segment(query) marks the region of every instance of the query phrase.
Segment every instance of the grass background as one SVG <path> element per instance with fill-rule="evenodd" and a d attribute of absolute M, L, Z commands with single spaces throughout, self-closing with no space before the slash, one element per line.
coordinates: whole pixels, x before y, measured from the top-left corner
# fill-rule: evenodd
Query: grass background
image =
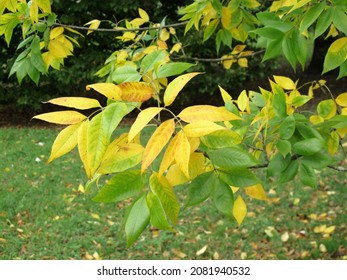
<path fill-rule="evenodd" d="M 244 222 L 241 226 L 217 213 L 212 204 L 208 201 L 199 206 L 182 211 L 175 233 L 158 231 L 152 228 L 148 229 L 131 248 L 127 249 L 120 229 L 123 213 L 124 203 L 101 204 L 91 201 L 92 195 L 86 195 L 79 191 L 79 186 L 87 181 L 76 150 L 48 165 L 46 161 L 49 155 L 51 146 L 59 131 L 52 129 L 22 128 L 0 128 L 0 152 L 2 158 L 0 162 L 0 259 L 347 259 L 347 218 L 346 214 L 347 188 L 346 173 L 329 170 L 319 173 L 319 186 L 316 190 L 291 183 L 282 188 L 270 183 L 266 188 L 271 201 L 265 202 L 247 199 L 248 213 Z M 176 188 L 179 198 L 184 194 L 184 187 Z"/>

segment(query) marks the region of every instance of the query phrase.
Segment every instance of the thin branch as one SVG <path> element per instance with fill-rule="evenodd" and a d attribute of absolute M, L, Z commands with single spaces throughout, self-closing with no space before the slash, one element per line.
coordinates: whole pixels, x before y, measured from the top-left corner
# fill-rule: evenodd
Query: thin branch
<path fill-rule="evenodd" d="M 185 22 L 176 23 L 172 24 L 165 25 L 161 25 L 149 27 L 129 28 L 96 28 L 98 29 L 93 28 L 78 26 L 66 24 L 58 23 L 53 24 L 57 26 L 75 29 L 78 30 L 90 31 L 99 32 L 127 32 L 131 31 L 132 32 L 139 31 L 158 30 L 162 29 L 163 28 L 178 27 L 183 26 L 187 24 L 186 20 Z M 41 21 L 44 22 L 46 21 Z"/>
<path fill-rule="evenodd" d="M 173 56 L 173 59 L 194 60 L 192 61 L 203 62 L 220 62 L 237 59 L 242 58 L 250 57 L 255 56 L 261 54 L 265 52 L 265 50 L 259 50 L 261 51 L 253 52 L 252 54 L 241 56 L 235 56 L 220 58 L 201 58 L 197 57 L 181 56 Z"/>
<path fill-rule="evenodd" d="M 339 166 L 332 166 L 330 165 L 327 167 L 337 171 L 342 172 L 347 172 L 347 168 L 346 168 Z"/>

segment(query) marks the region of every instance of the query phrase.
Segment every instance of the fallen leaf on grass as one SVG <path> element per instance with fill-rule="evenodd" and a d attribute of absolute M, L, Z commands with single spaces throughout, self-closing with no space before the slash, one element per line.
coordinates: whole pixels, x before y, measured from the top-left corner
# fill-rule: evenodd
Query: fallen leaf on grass
<path fill-rule="evenodd" d="M 6 239 L 2 238 L 0 238 L 0 243 L 6 243 L 8 241 Z"/>
<path fill-rule="evenodd" d="M 324 244 L 320 244 L 319 247 L 320 252 L 324 253 L 327 252 L 327 249 L 325 245 Z"/>
<path fill-rule="evenodd" d="M 214 252 L 213 255 L 213 259 L 215 260 L 219 260 L 220 258 L 220 256 L 218 252 Z"/>
<path fill-rule="evenodd" d="M 196 253 L 196 255 L 199 256 L 205 253 L 206 249 L 207 249 L 208 245 L 203 246 L 200 250 L 199 249 Z"/>
<path fill-rule="evenodd" d="M 290 237 L 288 232 L 286 232 L 281 235 L 281 239 L 283 242 L 287 242 L 289 240 L 289 236 Z"/>
<path fill-rule="evenodd" d="M 100 216 L 97 214 L 93 213 L 89 214 L 95 219 L 100 220 Z"/>
<path fill-rule="evenodd" d="M 177 249 L 172 249 L 172 251 L 176 257 L 177 256 L 178 258 L 182 258 L 181 259 L 186 257 L 187 255 L 183 252 Z"/>

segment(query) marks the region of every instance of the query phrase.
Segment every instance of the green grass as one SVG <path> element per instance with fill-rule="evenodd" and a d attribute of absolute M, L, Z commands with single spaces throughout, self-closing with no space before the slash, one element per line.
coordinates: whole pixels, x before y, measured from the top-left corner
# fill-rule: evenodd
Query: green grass
<path fill-rule="evenodd" d="M 0 259 L 82 259 L 89 258 L 116 259 L 241 259 L 347 259 L 347 220 L 346 216 L 347 186 L 346 174 L 328 170 L 316 175 L 320 178 L 319 188 L 315 190 L 290 184 L 280 188 L 270 183 L 267 189 L 272 202 L 264 202 L 247 199 L 248 214 L 242 226 L 238 227 L 235 221 L 230 221 L 219 214 L 208 200 L 200 206 L 183 210 L 180 217 L 176 233 L 164 232 L 153 229 L 146 230 L 133 247 L 127 249 L 120 230 L 124 204 L 102 204 L 91 201 L 92 196 L 84 194 L 78 191 L 79 184 L 85 184 L 86 178 L 76 150 L 48 165 L 45 162 L 49 155 L 51 146 L 58 131 L 46 129 L 12 128 L 0 128 L 0 150 L 2 158 L 0 162 Z M 336 227 L 331 234 L 317 233 L 318 226 Z M 183 187 L 176 188 L 179 198 L 183 197 L 185 191 Z M 290 239 L 283 240 L 287 232 Z M 196 255 L 199 250 L 204 253 Z M 201 250 L 207 245 L 206 251 Z"/>

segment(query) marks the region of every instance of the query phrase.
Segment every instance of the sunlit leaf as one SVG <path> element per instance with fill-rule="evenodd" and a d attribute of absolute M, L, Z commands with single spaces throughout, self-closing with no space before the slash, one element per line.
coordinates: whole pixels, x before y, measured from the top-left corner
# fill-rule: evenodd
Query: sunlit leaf
<path fill-rule="evenodd" d="M 337 96 L 335 100 L 338 105 L 345 107 L 347 107 L 347 92 L 343 93 L 342 93 Z"/>
<path fill-rule="evenodd" d="M 273 76 L 276 83 L 281 87 L 286 90 L 292 90 L 296 89 L 296 83 L 293 82 L 290 78 L 282 76 Z"/>
<path fill-rule="evenodd" d="M 260 200 L 267 200 L 267 196 L 265 191 L 262 185 L 261 184 L 257 184 L 253 186 L 251 186 L 244 188 L 246 194 L 252 198 Z"/>
<path fill-rule="evenodd" d="M 41 114 L 37 115 L 32 118 L 37 119 L 39 119 L 48 122 L 58 124 L 66 125 L 75 124 L 80 122 L 87 118 L 86 116 L 76 111 L 56 111 L 58 112 L 53 112 Z"/>
<path fill-rule="evenodd" d="M 113 100 L 117 101 L 122 100 L 121 97 L 121 89 L 116 85 L 112 83 L 97 83 L 95 84 L 91 84 L 86 86 L 87 91 L 88 90 L 93 89 L 98 92 L 110 99 Z"/>
<path fill-rule="evenodd" d="M 78 97 L 58 97 L 60 98 L 55 98 L 48 101 L 46 102 L 49 103 L 54 104 L 56 105 L 68 107 L 82 110 L 94 108 L 98 107 L 102 107 L 101 106 L 98 100 L 90 98 Z"/>
<path fill-rule="evenodd" d="M 180 118 L 184 121 L 189 123 L 195 121 L 213 121 L 211 122 L 226 121 L 237 120 L 241 119 L 241 118 L 234 114 L 228 111 L 223 107 L 217 107 L 209 105 L 196 105 L 194 106 L 188 107 L 182 110 L 178 116 Z"/>
<path fill-rule="evenodd" d="M 236 220 L 239 225 L 241 225 L 247 213 L 247 208 L 246 204 L 243 199 L 241 195 L 240 195 L 235 199 L 232 211 L 232 213 Z"/>
<path fill-rule="evenodd" d="M 135 121 L 132 125 L 129 132 L 128 140 L 129 142 L 133 140 L 138 133 L 157 115 L 160 113 L 163 108 L 157 107 L 151 107 L 145 109 L 140 112 Z"/>
<path fill-rule="evenodd" d="M 132 102 L 143 102 L 148 100 L 153 96 L 154 92 L 154 91 L 153 87 L 146 83 L 142 82 L 126 82 L 119 85 L 117 86 L 120 88 L 121 92 L 121 99 L 125 101 Z"/>
<path fill-rule="evenodd" d="M 165 91 L 164 96 L 164 102 L 165 106 L 168 106 L 172 104 L 176 98 L 178 94 L 187 83 L 194 77 L 202 73 L 189 73 L 180 76 L 176 78 L 171 82 L 168 85 Z"/>
<path fill-rule="evenodd" d="M 77 145 L 78 139 L 78 130 L 81 124 L 82 123 L 78 123 L 69 126 L 63 129 L 58 135 L 53 143 L 51 153 L 48 162 L 50 162 L 59 157 L 69 152 Z"/>
<path fill-rule="evenodd" d="M 207 135 L 213 132 L 222 130 L 226 130 L 226 128 L 211 121 L 202 120 L 200 121 L 195 121 L 188 124 L 184 127 L 184 131 L 187 136 L 190 137 L 199 137 Z"/>
<path fill-rule="evenodd" d="M 172 226 L 171 226 L 167 216 L 164 208 L 159 198 L 155 193 L 149 192 L 147 196 L 147 203 L 150 210 L 150 223 L 155 227 L 159 229 L 166 230 L 172 230 Z"/>
<path fill-rule="evenodd" d="M 166 144 L 167 144 L 171 137 L 175 129 L 175 123 L 174 119 L 169 119 L 161 124 L 155 131 L 152 135 L 147 144 L 145 149 L 141 168 L 141 172 L 144 172 L 147 168 L 154 160 L 159 154 Z"/>

